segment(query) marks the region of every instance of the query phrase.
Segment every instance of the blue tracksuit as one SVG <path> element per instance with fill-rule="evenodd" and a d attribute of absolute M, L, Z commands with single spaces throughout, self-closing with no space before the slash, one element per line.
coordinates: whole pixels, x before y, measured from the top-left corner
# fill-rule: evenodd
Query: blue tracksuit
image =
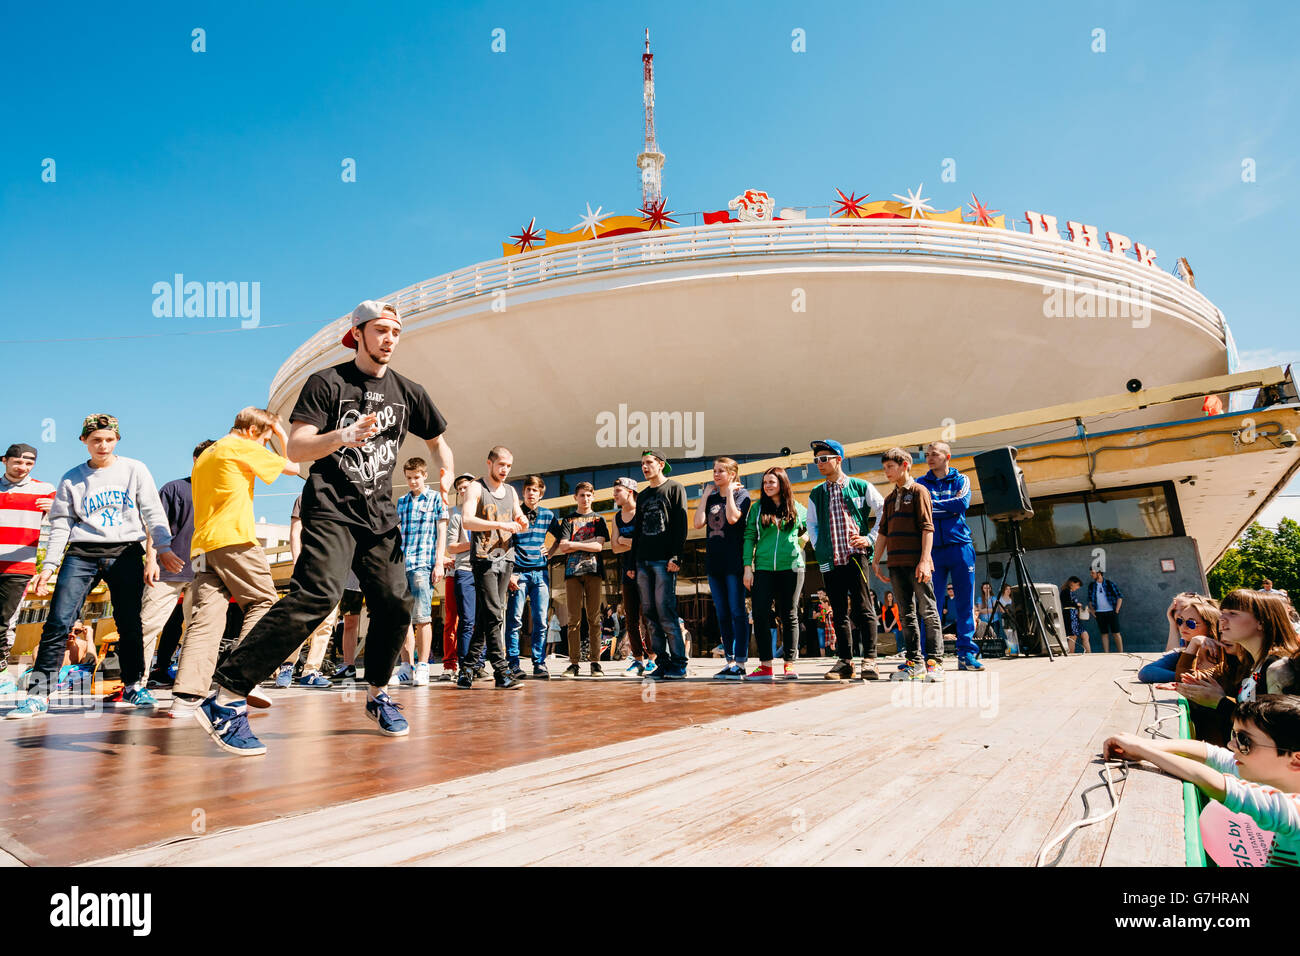
<path fill-rule="evenodd" d="M 928 470 L 917 479 L 930 493 L 932 499 L 934 531 L 932 557 L 934 566 L 933 585 L 940 615 L 944 614 L 947 582 L 952 581 L 955 605 L 952 615 L 957 627 L 957 655 L 980 653 L 974 640 L 975 624 L 973 609 L 975 566 L 975 553 L 972 536 L 965 520 L 965 515 L 971 500 L 970 479 L 951 466 L 946 475 L 937 478 Z"/>

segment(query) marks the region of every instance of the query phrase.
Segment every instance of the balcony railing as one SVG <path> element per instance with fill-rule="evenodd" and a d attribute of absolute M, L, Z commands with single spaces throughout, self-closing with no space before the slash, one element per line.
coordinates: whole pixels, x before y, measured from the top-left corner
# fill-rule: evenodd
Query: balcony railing
<path fill-rule="evenodd" d="M 900 264 L 913 260 L 957 261 L 1003 268 L 1039 269 L 1093 283 L 1132 289 L 1152 303 L 1182 313 L 1225 341 L 1225 323 L 1221 312 L 1199 291 L 1165 271 L 1131 259 L 1057 240 L 997 228 L 919 220 L 837 218 L 769 223 L 733 223 L 696 226 L 566 244 L 475 264 L 413 285 L 380 298 L 395 303 L 406 321 L 435 309 L 480 296 L 619 269 L 635 269 L 677 263 L 773 256 L 862 257 Z M 345 315 L 319 331 L 293 353 L 275 376 L 269 393 L 274 397 L 286 382 L 336 348 L 349 320 Z"/>

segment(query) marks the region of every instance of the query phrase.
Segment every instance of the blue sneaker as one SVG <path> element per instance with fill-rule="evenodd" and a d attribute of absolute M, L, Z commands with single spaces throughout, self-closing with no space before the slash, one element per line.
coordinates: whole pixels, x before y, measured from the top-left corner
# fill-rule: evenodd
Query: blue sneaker
<path fill-rule="evenodd" d="M 684 680 L 687 676 L 687 671 L 685 667 L 680 668 L 664 668 L 663 680 Z"/>
<path fill-rule="evenodd" d="M 298 679 L 297 686 L 320 689 L 329 689 L 333 687 L 333 683 L 322 675 L 317 671 L 305 674 Z"/>
<path fill-rule="evenodd" d="M 49 707 L 48 700 L 42 697 L 30 696 L 20 701 L 15 708 L 6 715 L 6 719 L 28 719 L 43 716 L 48 712 Z"/>
<path fill-rule="evenodd" d="M 123 690 L 121 699 L 123 703 L 131 704 L 140 709 L 157 707 L 157 701 L 147 688 L 141 685 L 134 685 Z"/>
<path fill-rule="evenodd" d="M 975 671 L 981 671 L 986 668 L 975 654 L 967 653 L 958 656 L 958 671 L 964 671 L 968 670 Z"/>
<path fill-rule="evenodd" d="M 282 689 L 289 688 L 292 684 L 293 665 L 289 664 L 282 664 L 279 668 L 275 679 L 274 686 Z"/>
<path fill-rule="evenodd" d="M 746 675 L 744 669 L 740 667 L 733 662 L 728 664 L 714 676 L 714 680 L 722 680 L 727 681 L 732 680 L 737 681 L 744 680 Z"/>
<path fill-rule="evenodd" d="M 403 736 L 409 734 L 409 725 L 406 719 L 400 715 L 401 706 L 395 703 L 387 693 L 381 693 L 376 697 L 367 699 L 365 707 L 366 716 L 378 723 L 381 733 L 388 736 Z"/>
<path fill-rule="evenodd" d="M 644 663 L 644 667 L 643 676 L 652 676 L 658 668 L 655 660 L 647 658 Z"/>
<path fill-rule="evenodd" d="M 228 752 L 242 756 L 264 755 L 267 749 L 252 733 L 248 721 L 245 701 L 232 702 L 232 706 L 221 706 L 216 701 L 215 693 L 201 703 L 195 710 L 195 718 L 208 733 L 217 745 Z"/>

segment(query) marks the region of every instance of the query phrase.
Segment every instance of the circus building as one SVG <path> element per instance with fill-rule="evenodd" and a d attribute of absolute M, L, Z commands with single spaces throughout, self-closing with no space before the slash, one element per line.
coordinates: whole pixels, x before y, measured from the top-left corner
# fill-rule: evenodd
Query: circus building
<path fill-rule="evenodd" d="M 783 464 L 804 495 L 820 479 L 807 454 L 810 439 L 831 436 L 847 445 L 847 470 L 884 485 L 878 454 L 894 443 L 917 451 L 931 439 L 951 441 L 955 466 L 974 477 L 972 455 L 995 446 L 1015 445 L 1036 509 L 1022 529 L 1036 580 L 1058 585 L 1102 559 L 1130 598 L 1133 648 L 1164 646 L 1163 610 L 1177 590 L 1205 590 L 1204 574 L 1300 466 L 1296 390 L 1289 369 L 1240 370 L 1227 320 L 1201 290 L 1187 261 L 1160 253 L 1117 225 L 1084 223 L 1057 211 L 1005 211 L 978 194 L 956 209 L 938 209 L 920 187 L 858 193 L 863 184 L 827 184 L 824 205 L 788 205 L 756 184 L 743 183 L 697 212 L 676 211 L 664 190 L 665 156 L 655 136 L 653 62 L 647 41 L 643 62 L 646 138 L 637 157 L 642 205 L 630 214 L 587 204 L 575 224 L 555 229 L 532 218 L 501 242 L 500 255 L 395 290 L 357 289 L 354 298 L 391 300 L 402 313 L 403 334 L 394 369 L 418 380 L 484 341 L 509 341 L 531 364 L 528 379 L 504 376 L 495 395 L 473 387 L 471 369 L 427 384 L 450 424 L 448 436 L 462 468 L 479 469 L 488 447 L 505 442 L 515 455 L 515 477 L 540 473 L 559 507 L 580 480 L 592 480 L 606 509 L 615 476 L 639 477 L 639 451 L 653 446 L 669 454 L 690 496 L 697 497 L 715 455 L 736 458 L 752 495 L 767 464 Z M 345 315 L 327 324 L 288 357 L 271 384 L 269 408 L 286 416 L 310 373 L 345 360 Z M 687 625 L 707 635 L 712 624 L 699 540 L 679 583 Z M 1007 545 L 1002 524 L 983 520 L 977 483 L 971 516 L 983 578 L 996 578 Z M 572 375 L 571 346 L 596 332 L 607 357 Z M 702 344 L 726 330 L 725 360 Z"/>

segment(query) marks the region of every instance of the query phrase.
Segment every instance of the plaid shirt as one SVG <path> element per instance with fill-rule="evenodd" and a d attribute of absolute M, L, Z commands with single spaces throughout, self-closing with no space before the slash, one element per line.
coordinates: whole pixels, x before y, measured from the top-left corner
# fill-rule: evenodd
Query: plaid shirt
<path fill-rule="evenodd" d="M 843 493 L 847 483 L 847 475 L 842 475 L 838 482 L 827 482 L 832 542 L 833 563 L 837 566 L 847 563 L 851 554 L 866 555 L 866 549 L 849 547 L 849 536 L 858 534 L 859 530 L 844 507 Z"/>
<path fill-rule="evenodd" d="M 423 568 L 432 569 L 437 541 L 437 523 L 448 518 L 441 494 L 427 488 L 422 495 L 415 497 L 409 492 L 401 496 L 397 504 L 398 524 L 405 556 L 405 570 L 410 571 Z"/>
<path fill-rule="evenodd" d="M 1116 610 L 1123 595 L 1119 588 L 1109 578 L 1103 578 L 1102 585 L 1112 610 Z M 1089 604 L 1096 608 L 1098 583 L 1094 580 L 1088 584 Z"/>

